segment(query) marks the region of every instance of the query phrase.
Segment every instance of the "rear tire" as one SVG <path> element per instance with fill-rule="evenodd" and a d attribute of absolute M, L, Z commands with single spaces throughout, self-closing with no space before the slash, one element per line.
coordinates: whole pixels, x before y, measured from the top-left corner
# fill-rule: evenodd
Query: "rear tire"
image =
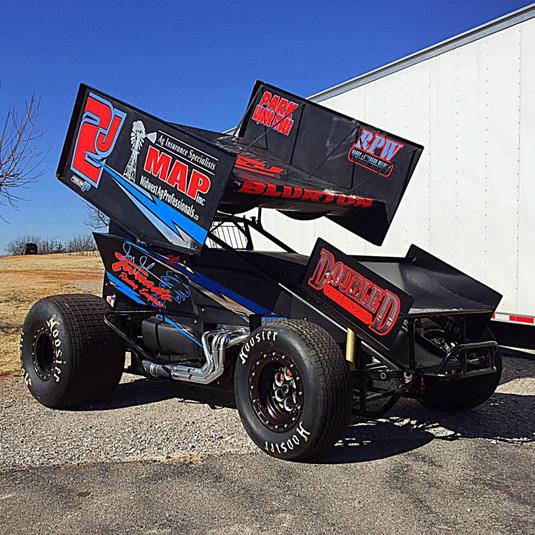
<path fill-rule="evenodd" d="M 82 294 L 50 296 L 34 304 L 26 317 L 21 334 L 21 362 L 24 379 L 32 395 L 42 404 L 51 408 L 66 408 L 101 400 L 110 394 L 120 381 L 124 366 L 125 353 L 123 343 L 109 328 L 104 322 L 104 314 L 112 310 L 104 300 L 95 296 Z"/>
<path fill-rule="evenodd" d="M 465 411 L 471 409 L 480 405 L 489 399 L 495 391 L 500 381 L 502 372 L 502 359 L 499 347 L 496 354 L 496 372 L 488 374 L 450 382 L 431 377 L 424 377 L 423 395 L 418 399 L 424 406 L 436 410 L 447 412 Z M 484 332 L 482 338 L 484 340 L 496 340 L 491 330 L 487 328 Z"/>
<path fill-rule="evenodd" d="M 244 427 L 254 442 L 269 455 L 286 460 L 304 460 L 317 457 L 332 446 L 342 435 L 348 425 L 352 409 L 352 385 L 349 371 L 338 344 L 324 329 L 307 321 L 285 320 L 270 323 L 255 330 L 240 351 L 235 372 L 235 393 L 238 410 Z"/>

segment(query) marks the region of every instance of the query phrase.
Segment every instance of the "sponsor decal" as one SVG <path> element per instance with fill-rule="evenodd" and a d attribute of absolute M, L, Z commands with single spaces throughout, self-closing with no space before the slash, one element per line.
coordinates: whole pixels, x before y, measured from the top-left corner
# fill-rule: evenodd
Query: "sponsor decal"
<path fill-rule="evenodd" d="M 143 122 L 139 120 L 133 122 L 130 136 L 131 150 L 131 154 L 124 171 L 123 176 L 133 182 L 136 182 L 137 170 L 137 163 L 140 152 L 146 139 L 154 143 L 156 136 L 156 132 L 146 134 L 145 126 Z"/>
<path fill-rule="evenodd" d="M 66 363 L 66 361 L 62 360 L 63 355 L 62 348 L 62 344 L 61 340 L 59 336 L 59 329 L 57 328 L 61 323 L 57 315 L 54 313 L 46 323 L 52 336 L 52 341 L 54 356 L 54 361 L 53 363 L 54 367 L 52 372 L 55 382 L 59 382 L 62 372 L 62 368 Z"/>
<path fill-rule="evenodd" d="M 81 191 L 85 193 L 85 192 L 89 191 L 91 187 L 89 183 L 75 175 L 72 175 L 71 179 L 70 179 L 73 184 L 80 188 Z"/>
<path fill-rule="evenodd" d="M 237 192 L 252 195 L 257 195 L 306 202 L 325 204 L 335 204 L 341 206 L 351 206 L 363 208 L 368 208 L 373 204 L 373 199 L 353 195 L 327 191 L 323 191 L 286 185 L 280 185 L 258 181 L 252 181 L 248 180 L 242 182 Z"/>
<path fill-rule="evenodd" d="M 366 128 L 362 128 L 356 142 L 349 150 L 348 157 L 350 161 L 384 177 L 389 177 L 392 173 L 394 166 L 392 161 L 396 154 L 405 146 L 402 143 Z"/>
<path fill-rule="evenodd" d="M 117 109 L 108 101 L 100 96 L 90 92 L 87 97 L 75 144 L 71 166 L 71 170 L 92 186 L 98 187 L 102 172 L 102 167 L 108 157 L 112 152 L 126 116 L 124 112 Z"/>
<path fill-rule="evenodd" d="M 263 125 L 287 137 L 293 128 L 294 122 L 292 115 L 294 111 L 298 108 L 298 104 L 280 96 L 272 93 L 269 91 L 264 91 L 260 100 L 256 106 L 252 115 L 252 120 L 258 124 Z"/>
<path fill-rule="evenodd" d="M 318 292 L 322 292 L 328 300 L 333 301 L 379 336 L 383 336 L 389 333 L 397 322 L 401 308 L 400 298 L 390 289 L 383 288 L 340 260 L 336 260 L 334 254 L 326 248 L 322 248 L 312 275 L 307 282 L 308 286 Z"/>
<path fill-rule="evenodd" d="M 190 169 L 188 164 L 178 159 L 173 158 L 170 154 L 151 145 L 148 149 L 143 167 L 144 171 L 152 176 L 157 178 L 189 197 L 203 207 L 206 201 L 203 195 L 207 194 L 210 190 L 211 186 L 211 181 L 209 177 L 195 168 Z"/>
<path fill-rule="evenodd" d="M 276 176 L 284 172 L 283 168 L 276 166 L 269 165 L 262 161 L 240 155 L 238 155 L 234 167 L 243 170 L 253 172 L 253 173 L 272 177 Z"/>
<path fill-rule="evenodd" d="M 179 305 L 191 296 L 191 290 L 180 275 L 170 270 L 156 276 L 155 269 L 158 265 L 149 257 L 143 254 L 138 256 L 133 246 L 128 242 L 123 242 L 122 251 L 114 251 L 113 255 L 115 260 L 111 265 L 111 273 L 126 285 L 126 289 L 132 291 L 150 304 L 158 308 L 166 308 L 167 304 L 173 302 Z"/>

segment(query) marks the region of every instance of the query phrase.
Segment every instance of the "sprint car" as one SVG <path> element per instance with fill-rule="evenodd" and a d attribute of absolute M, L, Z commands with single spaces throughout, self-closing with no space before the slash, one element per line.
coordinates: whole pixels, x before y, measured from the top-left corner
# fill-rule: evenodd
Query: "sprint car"
<path fill-rule="evenodd" d="M 269 455 L 288 460 L 314 459 L 333 446 L 343 435 L 353 414 L 371 418 L 386 413 L 401 396 L 413 397 L 432 409 L 450 411 L 471 409 L 489 399 L 498 384 L 502 367 L 499 347 L 487 325 L 501 298 L 500 294 L 413 244 L 404 257 L 360 256 L 343 251 L 319 237 L 310 254 L 301 254 L 264 226 L 262 214 L 275 209 L 288 217 L 288 236 L 294 220 L 331 220 L 343 234 L 382 245 L 424 147 L 260 81 L 256 83 L 238 128 L 232 133 L 220 133 L 165 121 L 85 85 L 80 86 L 57 172 L 58 179 L 110 218 L 108 232 L 94 234 L 105 269 L 102 298 L 91 295 L 57 295 L 40 300 L 29 310 L 21 334 L 22 373 L 33 396 L 46 407 L 63 408 L 98 402 L 113 392 L 125 370 L 149 378 L 205 385 L 232 384 L 237 408 L 245 429 L 254 442 Z"/>

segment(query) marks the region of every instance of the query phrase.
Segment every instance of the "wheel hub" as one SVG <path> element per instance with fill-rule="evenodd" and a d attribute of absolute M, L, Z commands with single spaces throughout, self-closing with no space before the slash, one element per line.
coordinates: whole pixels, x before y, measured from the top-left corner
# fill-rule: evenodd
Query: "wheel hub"
<path fill-rule="evenodd" d="M 291 359 L 285 355 L 275 352 L 261 354 L 260 358 L 254 363 L 249 380 L 249 394 L 255 414 L 266 427 L 275 432 L 283 432 L 296 423 L 302 411 L 303 403 L 303 389 L 298 369 Z"/>
<path fill-rule="evenodd" d="M 33 349 L 33 366 L 36 373 L 42 380 L 48 380 L 53 374 L 55 358 L 53 344 L 49 336 L 43 329 L 37 332 L 34 340 Z"/>

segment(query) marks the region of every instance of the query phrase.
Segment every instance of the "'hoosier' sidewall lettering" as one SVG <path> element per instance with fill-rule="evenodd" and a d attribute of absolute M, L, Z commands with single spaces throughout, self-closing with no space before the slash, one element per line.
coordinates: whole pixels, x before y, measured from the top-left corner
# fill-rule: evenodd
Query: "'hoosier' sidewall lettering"
<path fill-rule="evenodd" d="M 242 347 L 239 354 L 240 361 L 243 366 L 246 363 L 249 356 L 249 351 L 261 342 L 268 341 L 275 342 L 277 337 L 279 333 L 277 331 L 270 329 L 266 329 L 252 334 L 245 344 Z"/>

